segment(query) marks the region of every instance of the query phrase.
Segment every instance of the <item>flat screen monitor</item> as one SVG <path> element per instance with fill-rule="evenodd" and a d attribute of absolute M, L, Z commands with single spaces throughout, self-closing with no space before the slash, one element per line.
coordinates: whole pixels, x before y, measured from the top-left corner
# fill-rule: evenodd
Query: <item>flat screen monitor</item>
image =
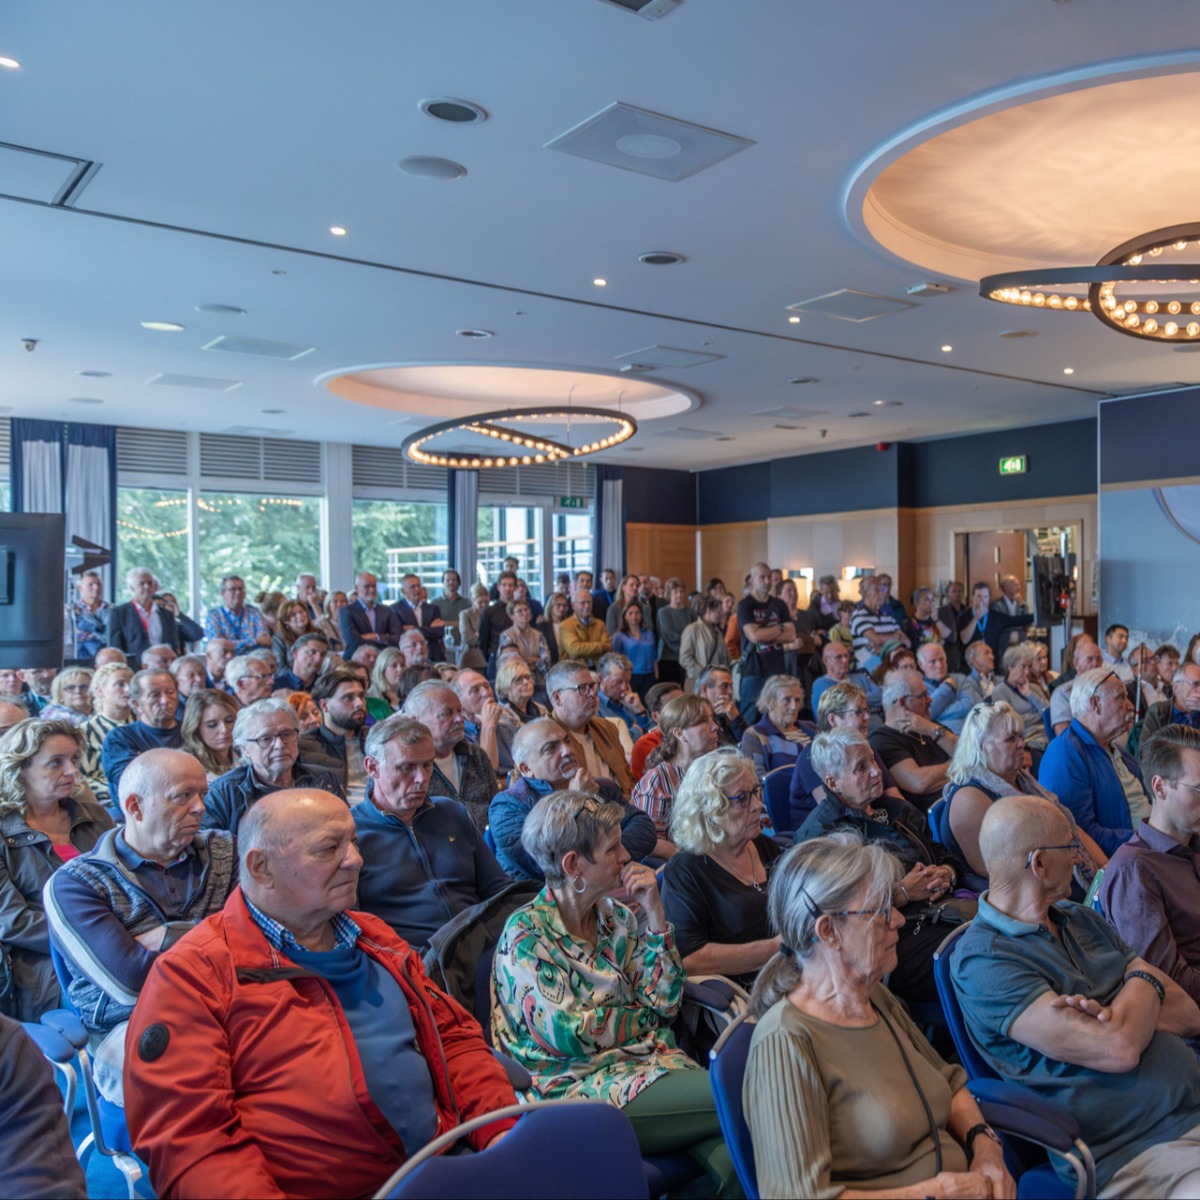
<path fill-rule="evenodd" d="M 0 513 L 0 668 L 61 668 L 63 659 L 65 568 L 65 518 L 60 514 L 18 514 Z"/>

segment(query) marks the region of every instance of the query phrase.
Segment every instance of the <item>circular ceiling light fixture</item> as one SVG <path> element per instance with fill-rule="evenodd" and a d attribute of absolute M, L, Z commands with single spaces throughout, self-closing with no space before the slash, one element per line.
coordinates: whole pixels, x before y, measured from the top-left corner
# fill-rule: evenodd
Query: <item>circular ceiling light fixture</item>
<path fill-rule="evenodd" d="M 642 253 L 638 257 L 638 261 L 644 264 L 659 266 L 674 265 L 686 261 L 686 256 L 679 253 L 661 250 Z"/>
<path fill-rule="evenodd" d="M 207 303 L 195 305 L 195 311 L 212 315 L 237 316 L 246 316 L 246 309 L 237 306 L 220 303 Z"/>
<path fill-rule="evenodd" d="M 437 467 L 476 469 L 551 464 L 574 460 L 623 444 L 637 432 L 637 421 L 619 410 L 585 407 L 534 406 L 488 412 L 430 426 L 410 436 L 402 443 L 402 451 L 414 462 Z M 450 437 L 456 439 L 453 449 L 444 442 L 439 449 L 432 444 Z"/>
<path fill-rule="evenodd" d="M 1089 312 L 1107 327 L 1140 339 L 1178 344 L 1200 338 L 1200 262 L 1186 260 L 1186 251 L 1200 247 L 1200 223 L 1167 227 L 1138 236 L 1109 251 L 1095 266 L 1057 268 L 988 276 L 980 281 L 981 297 L 1019 306 L 1069 312 Z"/>
<path fill-rule="evenodd" d="M 467 175 L 467 168 L 461 164 L 444 158 L 425 156 L 409 156 L 398 160 L 397 165 L 402 172 L 410 176 L 435 181 L 452 181 Z"/>
<path fill-rule="evenodd" d="M 480 106 L 468 101 L 450 97 L 423 98 L 419 103 L 419 109 L 431 117 L 451 123 L 479 123 L 488 120 L 488 112 Z"/>

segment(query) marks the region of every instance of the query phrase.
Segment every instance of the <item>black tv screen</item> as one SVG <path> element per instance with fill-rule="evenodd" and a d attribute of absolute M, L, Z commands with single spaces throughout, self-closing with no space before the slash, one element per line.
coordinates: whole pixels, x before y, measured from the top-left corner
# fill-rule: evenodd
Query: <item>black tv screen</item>
<path fill-rule="evenodd" d="M 65 518 L 60 514 L 20 514 L 0 513 L 0 668 L 61 668 L 63 660 L 65 574 Z"/>

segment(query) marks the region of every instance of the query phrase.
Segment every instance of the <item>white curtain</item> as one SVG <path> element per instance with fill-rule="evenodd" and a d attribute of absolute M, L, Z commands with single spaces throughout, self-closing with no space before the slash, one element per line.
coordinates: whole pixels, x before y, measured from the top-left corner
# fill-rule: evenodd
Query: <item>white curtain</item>
<path fill-rule="evenodd" d="M 597 582 L 601 570 L 612 568 L 619 580 L 625 573 L 625 512 L 623 494 L 623 478 L 607 478 L 602 480 L 599 491 L 600 517 L 600 543 L 597 547 L 595 566 Z"/>
<path fill-rule="evenodd" d="M 66 487 L 66 534 L 68 539 L 77 536 L 111 551 L 115 516 L 112 510 L 112 487 L 110 453 L 104 446 L 69 444 L 67 448 Z M 100 571 L 106 587 L 105 595 L 112 596 L 110 568 L 106 567 Z"/>
<path fill-rule="evenodd" d="M 462 583 L 462 595 L 469 596 L 472 585 L 479 581 L 477 537 L 478 505 L 478 471 L 456 469 L 453 474 L 454 499 L 453 510 L 454 528 L 452 532 L 456 566 Z"/>
<path fill-rule="evenodd" d="M 22 498 L 21 511 L 29 513 L 59 513 L 63 511 L 62 497 L 63 493 L 61 455 L 61 441 L 30 440 L 23 444 Z"/>

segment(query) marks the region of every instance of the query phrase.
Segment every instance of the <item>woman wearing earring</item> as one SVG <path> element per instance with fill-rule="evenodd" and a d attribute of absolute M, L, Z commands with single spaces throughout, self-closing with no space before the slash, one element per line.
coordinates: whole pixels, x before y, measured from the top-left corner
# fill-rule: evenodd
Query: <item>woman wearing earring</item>
<path fill-rule="evenodd" d="M 759 1193 L 764 1198 L 801 1196 L 979 1197 L 1008 1200 L 1017 1194 L 999 1143 L 967 1089 L 965 1071 L 942 1060 L 880 980 L 895 968 L 904 919 L 891 902 L 901 869 L 886 849 L 846 836 L 799 843 L 782 859 L 770 885 L 770 919 L 782 938 L 780 948 L 759 974 L 751 1003 L 759 1018 L 750 1049 L 743 1091 L 745 1115 L 752 1136 Z"/>
<path fill-rule="evenodd" d="M 574 791 L 561 791 L 542 798 L 525 819 L 521 843 L 545 874 L 546 886 L 534 900 L 510 915 L 497 947 L 493 967 L 495 1001 L 491 1025 L 494 1044 L 530 1071 L 536 1098 L 597 1098 L 622 1108 L 633 1125 L 644 1154 L 686 1150 L 709 1174 L 720 1196 L 736 1189 L 735 1173 L 720 1131 L 707 1075 L 677 1047 L 669 1026 L 680 1009 L 685 976 L 651 869 L 631 861 L 620 840 L 623 807 Z M 642 925 L 626 904 L 626 899 L 640 906 Z"/>

